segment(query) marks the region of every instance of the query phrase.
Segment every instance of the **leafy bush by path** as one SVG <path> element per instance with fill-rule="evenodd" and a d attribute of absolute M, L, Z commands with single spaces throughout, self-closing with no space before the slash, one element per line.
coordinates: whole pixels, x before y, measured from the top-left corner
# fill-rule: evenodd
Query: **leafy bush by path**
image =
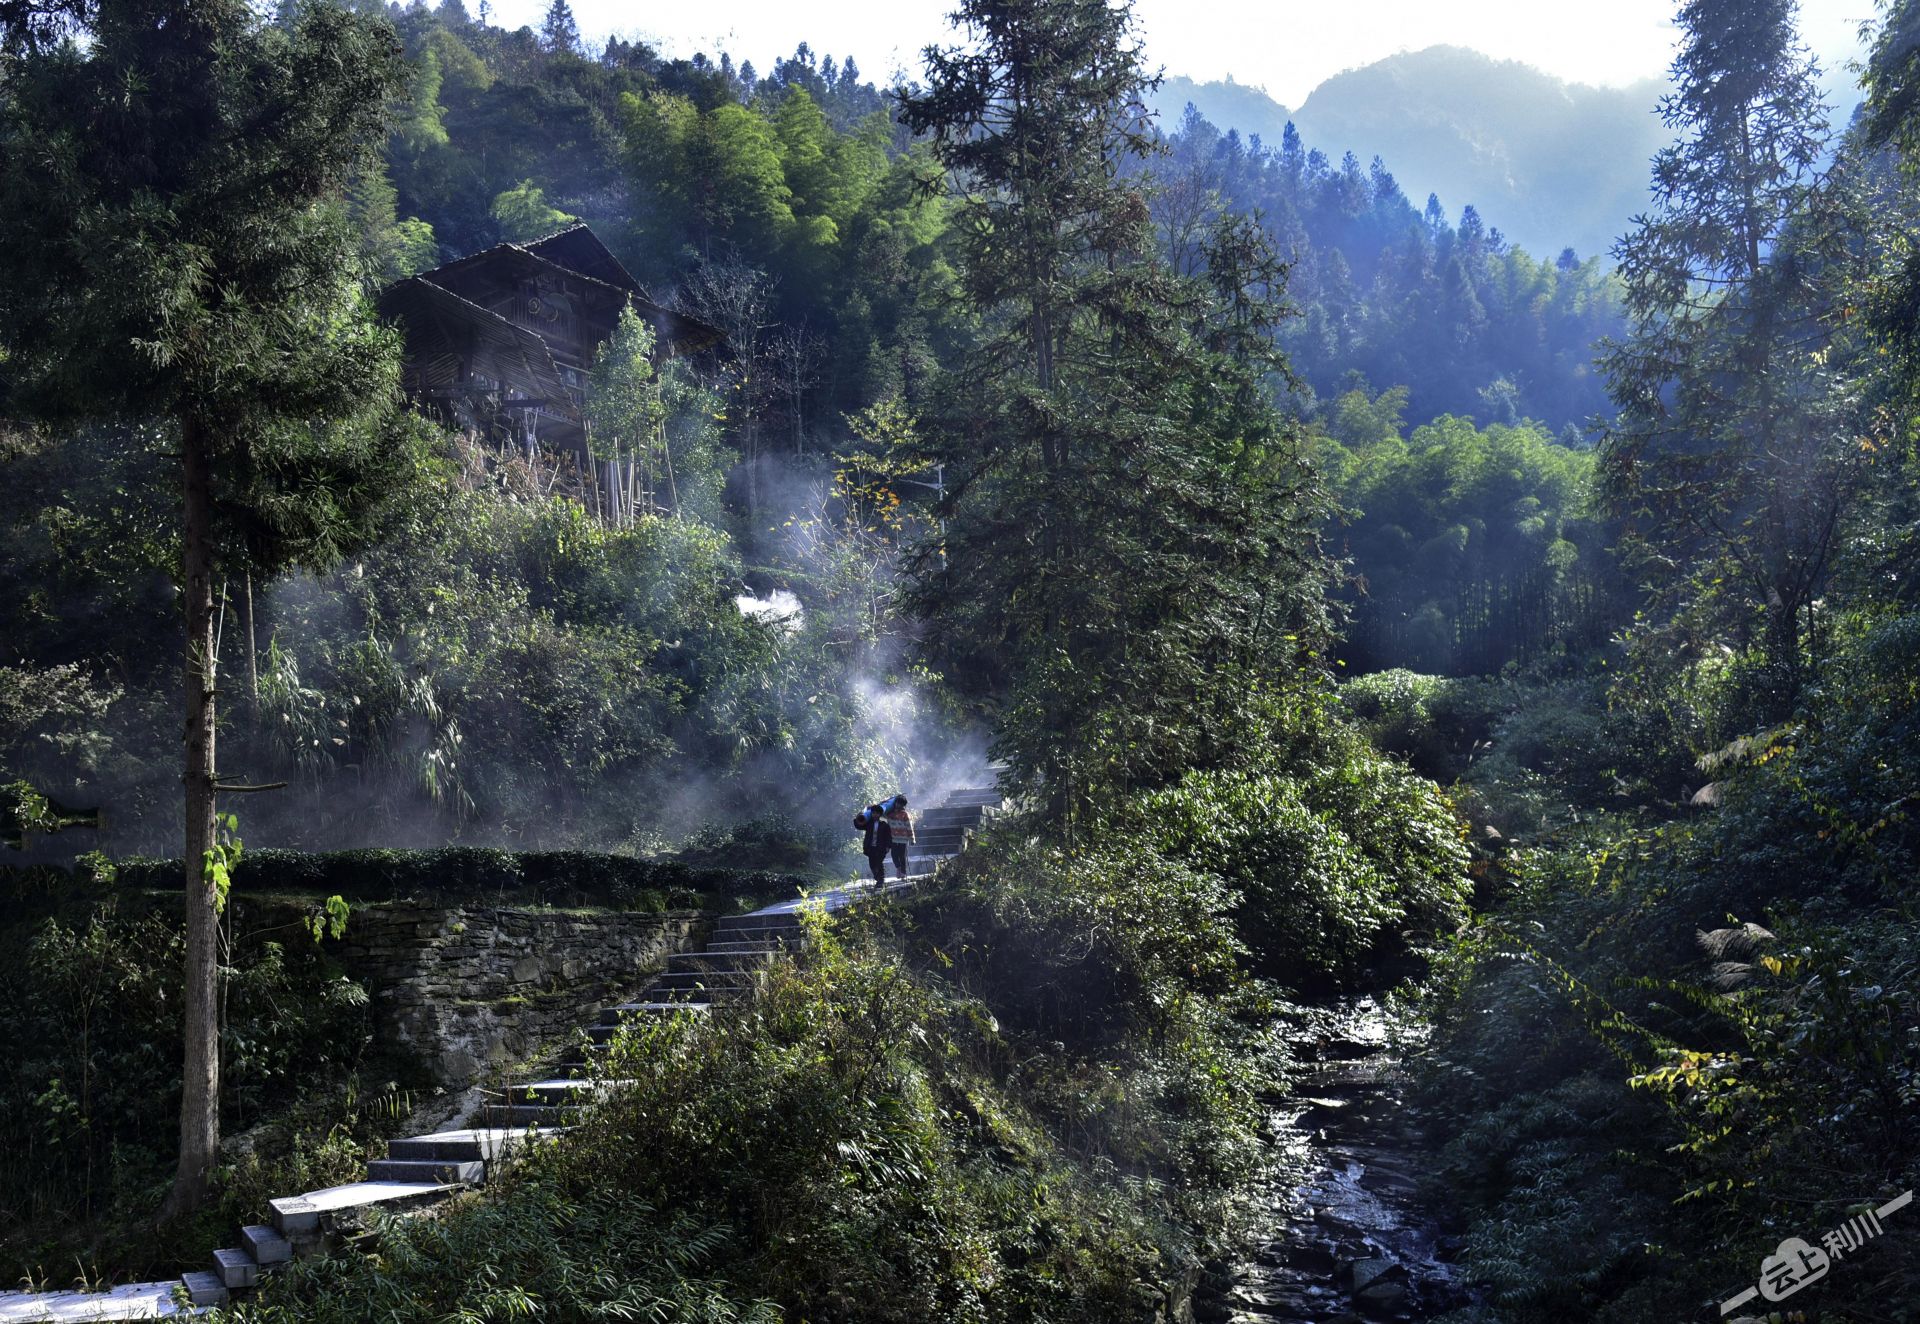
<path fill-rule="evenodd" d="M 947 902 L 819 928 L 804 964 L 776 964 L 760 998 L 697 1016 L 635 1022 L 614 1042 L 600 1069 L 614 1090 L 558 1142 L 533 1151 L 485 1191 L 426 1218 L 385 1225 L 376 1258 L 347 1257 L 295 1267 L 234 1317 L 262 1321 L 645 1318 L 672 1321 L 835 1320 L 850 1324 L 935 1320 L 1003 1324 L 1101 1324 L 1149 1317 L 1225 1230 L 1234 1192 L 1255 1157 L 1255 1072 L 1216 1003 L 1179 970 L 1183 958 L 1213 968 L 1202 983 L 1231 984 L 1232 939 L 1211 890 L 1174 878 L 1135 891 L 1124 869 L 1105 867 L 1089 901 L 1050 878 L 1018 906 L 1010 895 L 1034 887 L 1025 871 L 995 899 L 977 875 L 954 907 L 982 943 L 1055 936 L 1085 917 L 1128 953 L 1128 974 L 1068 1021 L 1131 1027 L 1068 1047 L 1039 1037 L 1062 1025 L 1057 1003 L 1023 985 L 972 996 L 968 966 L 940 959 L 957 942 Z M 1153 952 L 1154 941 L 1199 899 L 1213 918 L 1176 953 Z M 1131 1000 L 1141 978 L 1166 1002 Z"/>
<path fill-rule="evenodd" d="M 768 1303 L 747 1299 L 709 1269 L 731 1245 L 726 1234 L 683 1213 L 663 1214 L 610 1188 L 576 1197 L 531 1173 L 501 1198 L 469 1198 L 433 1215 L 384 1222 L 377 1255 L 349 1254 L 297 1262 L 282 1272 L 258 1301 L 213 1315 L 213 1320 L 273 1324 L 356 1324 L 376 1318 L 390 1324 L 533 1319 L 548 1321 L 648 1320 L 660 1324 L 773 1324 L 781 1317 Z"/>
<path fill-rule="evenodd" d="M 79 1261 L 97 1273 L 152 1276 L 204 1255 L 241 1215 L 257 1218 L 260 1187 L 283 1194 L 286 1156 L 270 1143 L 222 1176 L 222 1187 L 237 1197 L 215 1204 L 200 1221 L 154 1234 L 149 1220 L 172 1172 L 178 1135 L 182 941 L 177 915 L 121 913 L 105 904 L 78 915 L 0 929 L 0 1047 L 9 1068 L 0 1078 L 0 1133 L 10 1137 L 0 1164 L 0 1282 L 48 1272 L 63 1281 Z M 272 1118 L 283 1119 L 294 1166 L 331 1176 L 357 1160 L 374 1105 L 393 1088 L 366 1058 L 373 1030 L 366 992 L 343 976 L 298 929 L 265 933 L 245 901 L 235 901 L 223 1046 L 222 1109 L 232 1135 Z M 305 1119 L 286 1116 L 288 1107 L 303 1098 L 313 1106 Z"/>
<path fill-rule="evenodd" d="M 1443 985 L 1427 1091 L 1451 1138 L 1440 1176 L 1471 1217 L 1467 1257 L 1504 1322 L 1547 1324 L 1570 1316 L 1626 1324 L 1724 1297 L 1755 1279 L 1760 1259 L 1789 1234 L 1809 1240 L 1920 1182 L 1920 1149 L 1913 1123 L 1920 1098 L 1920 980 L 1912 883 L 1920 831 L 1909 809 L 1920 777 L 1920 616 L 1877 622 L 1844 643 L 1789 726 L 1752 734 L 1709 761 L 1722 806 L 1651 828 L 1601 819 L 1552 850 L 1518 850 L 1507 862 L 1516 882 L 1502 911 L 1460 953 Z M 1806 1295 L 1807 1308 L 1835 1320 L 1897 1319 L 1920 1295 L 1920 1221 L 1894 1221 Z"/>
<path fill-rule="evenodd" d="M 1400 935 L 1451 930 L 1464 915 L 1467 856 L 1458 819 L 1432 783 L 1375 752 L 1343 725 L 1322 719 L 1281 735 L 1290 738 L 1291 751 L 1279 746 L 1254 767 L 1194 772 L 1173 788 L 1147 795 L 1115 816 L 1148 848 L 1186 867 L 1215 875 L 1239 897 L 1234 913 L 1255 970 L 1296 987 L 1323 980 L 1357 978 L 1370 957 L 1390 956 L 1402 949 Z"/>
<path fill-rule="evenodd" d="M 697 895 L 734 899 L 788 898 L 810 881 L 794 873 L 706 866 L 683 861 L 568 850 L 515 852 L 481 847 L 448 847 L 429 850 L 369 849 L 314 853 L 273 849 L 247 850 L 234 872 L 234 888 L 241 894 L 341 895 L 350 899 L 374 900 L 401 897 L 463 901 L 499 899 L 545 904 L 622 904 L 667 896 L 685 904 Z M 116 880 L 121 887 L 169 892 L 182 886 L 182 868 L 176 861 L 130 860 L 116 865 Z M 37 879 L 38 888 L 47 885 L 44 874 Z"/>
<path fill-rule="evenodd" d="M 674 858 L 688 865 L 708 869 L 814 872 L 848 862 L 839 858 L 849 854 L 849 835 L 838 827 L 809 826 L 784 813 L 764 813 L 731 825 L 711 824 L 695 833 L 673 853 Z"/>

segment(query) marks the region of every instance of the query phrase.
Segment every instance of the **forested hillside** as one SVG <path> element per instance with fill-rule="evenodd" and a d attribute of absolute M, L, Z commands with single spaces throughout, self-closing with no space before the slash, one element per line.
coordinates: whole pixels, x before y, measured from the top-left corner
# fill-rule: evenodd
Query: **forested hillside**
<path fill-rule="evenodd" d="M 226 1306 L 234 1320 L 1119 1321 L 1393 1318 L 1486 1324 L 1729 1316 L 1786 1300 L 1762 1262 L 1796 1235 L 1829 1257 L 1793 1304 L 1826 1321 L 1909 1319 L 1917 1296 L 1920 1067 L 1915 961 L 1920 347 L 1920 0 L 1888 7 L 1853 126 L 1834 133 L 1789 0 L 1687 0 L 1652 177 L 1614 255 L 1508 241 L 1498 198 L 1409 199 L 1396 168 L 1146 110 L 1155 85 L 1130 7 L 1101 0 L 965 0 L 913 79 L 888 89 L 807 46 L 766 66 L 583 36 L 565 0 L 516 32 L 460 5 L 53 0 L 0 7 L 0 558 L 9 654 L 0 660 L 0 1130 L 0 1275 L 36 1288 L 179 1274 L 289 1193 L 358 1189 L 382 1141 L 443 1126 L 488 1136 L 485 1173 L 432 1154 L 431 1212 L 350 1222 Z M 505 949 L 535 922 L 587 944 L 640 917 L 688 945 L 592 984 L 573 952 Z M 967 788 L 912 878 L 874 820 Z M 1437 85 L 1460 122 L 1525 114 Z M 494 946 L 511 984 L 433 961 Z"/>
<path fill-rule="evenodd" d="M 845 794 L 841 773 L 797 784 L 789 770 L 818 760 L 863 777 L 897 740 L 850 737 L 901 662 L 864 603 L 901 532 L 848 494 L 878 481 L 908 515 L 928 505 L 932 469 L 887 488 L 888 469 L 846 468 L 846 457 L 900 449 L 918 418 L 940 421 L 939 376 L 980 327 L 957 292 L 967 218 L 928 184 L 940 166 L 885 95 L 850 67 L 800 51 L 764 71 L 729 58 L 670 61 L 618 41 L 589 53 L 567 29 L 510 32 L 477 23 L 456 6 L 392 12 L 408 64 L 383 158 L 358 169 L 347 193 L 372 269 L 385 280 L 584 220 L 654 292 L 727 332 L 726 358 L 710 378 L 668 375 L 651 389 L 671 416 L 688 524 L 603 530 L 567 503 L 498 499 L 543 485 L 539 473 L 437 484 L 352 563 L 271 586 L 231 573 L 217 591 L 247 649 L 245 699 L 229 744 L 250 779 L 293 778 L 292 792 L 257 806 L 286 844 L 638 841 L 699 826 L 697 802 L 717 761 L 752 785 L 783 786 L 773 803 L 789 812 Z M 1284 299 L 1270 379 L 1284 410 L 1346 446 L 1358 445 L 1351 400 L 1380 395 L 1411 425 L 1456 413 L 1506 428 L 1540 426 L 1565 445 L 1609 405 L 1591 359 L 1594 339 L 1622 327 L 1618 288 L 1598 259 L 1539 260 L 1510 245 L 1470 206 L 1457 221 L 1410 205 L 1383 167 L 1329 162 L 1291 138 L 1264 152 L 1191 119 L 1148 128 L 1167 148 L 1141 157 L 1158 255 L 1172 275 L 1198 279 L 1224 220 L 1254 216 L 1278 260 L 1260 293 Z M 21 769 L 65 805 L 106 805 L 115 849 L 164 849 L 167 654 L 130 644 L 169 633 L 168 545 L 125 535 L 163 514 L 166 435 L 134 426 L 55 447 L 20 437 L 0 550 L 23 593 L 16 633 L 22 657 L 74 668 L 59 709 L 88 730 L 83 764 L 16 737 Z M 1585 584 L 1596 548 L 1570 570 L 1559 531 L 1527 533 L 1524 568 L 1473 542 L 1460 582 L 1378 608 L 1407 621 L 1508 576 L 1539 597 L 1545 559 Z M 905 757 L 938 762 L 955 748 L 928 725 L 936 699 L 899 690 L 892 731 L 925 735 Z M 734 599 L 805 586 L 807 607 L 776 644 Z M 1369 583 L 1385 571 L 1365 525 L 1330 533 Z M 1408 644 L 1399 657 L 1434 666 L 1453 646 Z M 539 690 L 507 681 L 533 666 Z M 650 669 L 621 670 L 637 650 Z"/>
<path fill-rule="evenodd" d="M 1459 46 L 1437 46 L 1395 55 L 1327 78 L 1295 109 L 1283 108 L 1254 88 L 1170 78 L 1155 100 L 1165 114 L 1177 116 L 1190 100 L 1218 124 L 1277 143 L 1290 122 L 1311 146 L 1331 155 L 1352 151 L 1365 159 L 1377 153 L 1395 166 L 1418 196 L 1433 191 L 1449 203 L 1472 202 L 1523 243 L 1550 252 L 1569 245 L 1583 255 L 1605 256 L 1644 203 L 1647 163 L 1665 140 L 1654 108 L 1665 89 L 1656 79 L 1621 88 L 1572 85 L 1516 61 L 1501 61 Z"/>

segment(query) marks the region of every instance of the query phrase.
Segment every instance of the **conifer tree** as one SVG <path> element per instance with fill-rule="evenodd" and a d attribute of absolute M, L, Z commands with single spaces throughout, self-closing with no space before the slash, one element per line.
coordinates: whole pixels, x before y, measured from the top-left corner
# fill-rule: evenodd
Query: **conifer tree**
<path fill-rule="evenodd" d="M 268 25 L 242 0 L 68 0 L 31 9 L 0 10 L 0 36 L 12 54 L 0 98 L 0 410 L 57 425 L 109 419 L 170 426 L 180 455 L 185 707 L 186 1036 L 179 1163 L 168 1211 L 189 1209 L 203 1196 L 218 1149 L 217 930 L 222 894 L 216 847 L 216 796 L 230 770 L 216 766 L 217 605 L 223 576 L 326 563 L 364 539 L 384 501 L 405 497 L 416 449 L 397 411 L 397 343 L 373 321 L 344 193 L 357 172 L 368 169 L 388 127 L 386 106 L 404 84 L 401 55 L 390 25 L 323 4 L 303 6 L 292 29 Z"/>
<path fill-rule="evenodd" d="M 1159 264 L 1140 173 L 1124 166 L 1153 149 L 1130 11 L 1101 0 L 968 0 L 954 16 L 972 43 L 928 52 L 928 88 L 901 100 L 907 125 L 929 136 L 958 198 L 964 300 L 982 328 L 982 341 L 948 380 L 930 417 L 931 457 L 947 466 L 946 536 L 921 552 L 916 601 L 942 624 L 939 639 L 970 641 L 950 674 L 984 679 L 979 696 L 1000 709 L 998 750 L 1017 776 L 1066 812 L 1088 804 L 1096 788 L 1150 784 L 1220 755 L 1246 729 L 1247 702 L 1282 677 L 1311 638 L 1321 583 L 1310 533 L 1293 520 L 1315 491 L 1268 405 L 1253 410 L 1235 380 L 1262 370 L 1246 360 L 1250 319 L 1245 308 L 1212 325 L 1216 300 Z M 1232 279 L 1227 307 L 1273 272 L 1247 255 L 1241 233 L 1223 244 L 1249 282 Z M 1218 334 L 1221 352 L 1208 353 L 1205 335 Z"/>
<path fill-rule="evenodd" d="M 567 0 L 552 0 L 542 21 L 541 38 L 543 47 L 551 53 L 579 55 L 581 49 L 579 31 L 575 17 Z"/>
<path fill-rule="evenodd" d="M 1684 37 L 1662 113 L 1677 139 L 1653 161 L 1653 207 L 1615 249 L 1634 329 L 1603 358 L 1620 413 L 1602 439 L 1602 481 L 1611 510 L 1625 525 L 1625 549 L 1645 580 L 1669 656 L 1713 641 L 1758 651 L 1768 678 L 1756 717 L 1779 716 L 1802 684 L 1806 647 L 1857 468 L 1840 414 L 1845 402 L 1822 350 L 1836 322 L 1825 275 L 1841 252 L 1829 194 L 1816 173 L 1828 140 L 1814 64 L 1796 36 L 1794 0 L 1691 0 L 1679 11 Z"/>

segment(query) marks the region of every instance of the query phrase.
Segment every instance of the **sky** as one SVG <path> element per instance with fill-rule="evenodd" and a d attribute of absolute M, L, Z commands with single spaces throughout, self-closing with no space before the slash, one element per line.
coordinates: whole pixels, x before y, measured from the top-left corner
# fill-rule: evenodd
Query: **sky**
<path fill-rule="evenodd" d="M 1316 85 L 1338 72 L 1401 52 L 1443 43 L 1471 47 L 1496 58 L 1522 61 L 1571 82 L 1618 86 L 1664 74 L 1673 54 L 1675 0 L 1473 0 L 1451 4 L 1410 0 L 1135 0 L 1149 66 L 1202 81 L 1228 78 L 1261 87 L 1288 108 L 1297 108 Z M 611 34 L 646 38 L 672 57 L 726 51 L 763 69 L 805 40 L 817 55 L 853 56 L 864 78 L 885 84 L 896 67 L 916 76 L 922 47 L 950 39 L 945 19 L 954 0 L 833 0 L 806 6 L 790 0 L 712 0 L 699 4 L 639 7 L 617 0 L 570 0 L 583 35 L 596 40 Z M 1859 22 L 1873 13 L 1873 0 L 1802 0 L 1802 35 L 1828 68 L 1856 53 Z M 492 0 L 492 20 L 508 26 L 537 25 L 548 0 Z"/>

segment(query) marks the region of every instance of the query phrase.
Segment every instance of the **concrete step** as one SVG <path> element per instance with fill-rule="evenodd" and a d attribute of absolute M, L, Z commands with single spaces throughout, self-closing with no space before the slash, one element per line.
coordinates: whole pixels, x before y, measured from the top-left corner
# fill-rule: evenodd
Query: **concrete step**
<path fill-rule="evenodd" d="M 776 944 L 781 950 L 792 951 L 804 944 L 804 933 L 794 924 L 775 925 L 757 924 L 752 927 L 737 928 L 716 936 L 723 940 L 708 944 L 708 950 L 736 944 L 743 944 L 760 947 Z"/>
<path fill-rule="evenodd" d="M 367 1165 L 367 1179 L 371 1181 L 389 1181 L 478 1185 L 485 1181 L 486 1163 L 478 1159 L 466 1160 L 407 1159 L 390 1158 L 370 1161 Z"/>
<path fill-rule="evenodd" d="M 755 981 L 754 974 L 743 971 L 707 970 L 670 971 L 657 977 L 651 986 L 653 990 L 750 988 Z"/>
<path fill-rule="evenodd" d="M 511 1104 L 490 1103 L 481 1105 L 474 1111 L 473 1120 L 488 1126 L 555 1128 L 562 1126 L 571 1119 L 573 1110 L 544 1104 Z"/>
<path fill-rule="evenodd" d="M 318 1233 L 322 1218 L 348 1210 L 377 1205 L 388 1208 L 404 1208 L 434 1202 L 459 1189 L 457 1185 L 441 1183 L 361 1181 L 269 1201 L 275 1227 L 285 1238 L 294 1239 Z"/>
<path fill-rule="evenodd" d="M 725 952 L 716 952 L 710 948 L 703 952 L 682 952 L 669 955 L 667 973 L 687 971 L 717 971 L 751 973 L 769 964 L 776 953 L 766 949 Z"/>
<path fill-rule="evenodd" d="M 916 826 L 959 824 L 965 826 L 973 826 L 984 820 L 985 807 L 981 805 L 958 806 L 950 805 L 940 805 L 929 809 L 917 811 L 914 816 Z"/>
<path fill-rule="evenodd" d="M 596 1036 L 593 1032 L 599 1029 L 610 1029 L 628 1020 L 692 1010 L 696 1012 L 708 1010 L 713 999 L 710 995 L 718 992 L 723 999 L 735 990 L 674 988 L 662 990 L 649 990 L 641 1001 L 619 1004 L 603 1009 L 595 1025 L 585 1027 L 589 1037 L 603 1043 L 608 1036 Z"/>
<path fill-rule="evenodd" d="M 492 1161 L 530 1138 L 527 1131 L 503 1128 L 463 1128 L 388 1141 L 387 1157 L 394 1160 L 451 1162 Z"/>
<path fill-rule="evenodd" d="M 225 1306 L 230 1300 L 230 1293 L 217 1274 L 211 1271 L 190 1271 L 182 1275 L 181 1282 L 185 1285 L 190 1302 L 197 1307 Z"/>
<path fill-rule="evenodd" d="M 213 1254 L 213 1272 L 227 1289 L 236 1290 L 257 1286 L 260 1268 L 248 1251 L 237 1248 L 217 1249 Z"/>
<path fill-rule="evenodd" d="M 743 984 L 737 985 L 716 983 L 666 984 L 657 982 L 641 994 L 641 1003 L 700 1003 L 711 1004 L 738 1000 L 747 996 L 753 991 L 752 985 Z M 590 1032 L 595 1027 L 587 1027 Z"/>
<path fill-rule="evenodd" d="M 241 1229 L 242 1242 L 247 1252 L 259 1267 L 268 1268 L 289 1262 L 292 1258 L 292 1244 L 272 1228 L 264 1225 L 249 1225 Z"/>
<path fill-rule="evenodd" d="M 792 913 L 767 910 L 761 910 L 739 915 L 726 916 L 716 922 L 712 936 L 716 938 L 730 938 L 735 929 L 796 929 L 800 927 L 798 917 Z"/>
<path fill-rule="evenodd" d="M 547 1077 L 540 1080 L 512 1087 L 506 1090 L 489 1092 L 492 1101 L 509 1104 L 543 1104 L 551 1106 L 570 1106 L 590 1101 L 590 1096 L 620 1082 L 614 1081 L 597 1082 L 565 1077 Z"/>
<path fill-rule="evenodd" d="M 990 788 L 966 788 L 949 793 L 938 807 L 943 809 L 986 808 L 998 807 L 1004 803 L 1004 796 L 999 790 Z"/>
<path fill-rule="evenodd" d="M 108 1324 L 114 1322 L 190 1316 L 200 1313 L 189 1306 L 176 1305 L 173 1295 L 181 1280 L 126 1284 L 104 1292 L 61 1292 L 45 1293 L 0 1291 L 0 1324 Z"/>
<path fill-rule="evenodd" d="M 672 1015 L 677 1014 L 704 1014 L 710 1010 L 712 999 L 703 995 L 699 1000 L 689 999 L 655 998 L 642 1003 L 626 1004 L 629 1008 L 642 1009 L 646 1011 L 635 1010 L 632 1014 Z M 620 1026 L 616 1024 L 596 1024 L 584 1027 L 585 1033 L 595 1046 L 604 1046 L 618 1034 Z"/>

